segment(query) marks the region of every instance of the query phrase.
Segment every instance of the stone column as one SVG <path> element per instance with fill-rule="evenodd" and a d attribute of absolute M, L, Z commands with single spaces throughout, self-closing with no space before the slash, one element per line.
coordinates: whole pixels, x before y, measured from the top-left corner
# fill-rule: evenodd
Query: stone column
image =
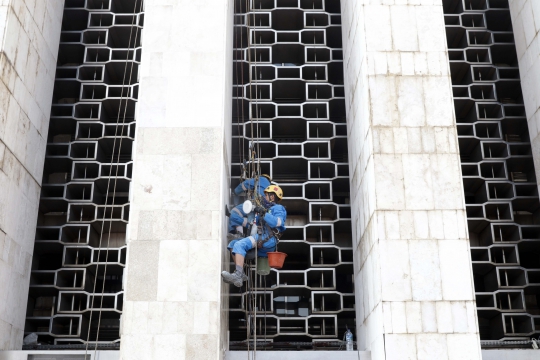
<path fill-rule="evenodd" d="M 441 1 L 394 1 L 342 0 L 344 63 L 351 179 L 351 200 L 354 244 L 356 303 L 359 350 L 371 350 L 373 360 L 437 359 L 442 360 L 481 359 L 466 217 L 442 7 Z"/>
<path fill-rule="evenodd" d="M 529 131 L 537 182 L 540 186 L 540 84 L 540 40 L 538 33 L 540 30 L 540 2 L 532 0 L 509 0 L 510 10 L 511 15 L 520 74 L 522 91 Z"/>
<path fill-rule="evenodd" d="M 37 1 L 5 0 L 0 2 L 0 350 L 20 349 L 22 344 L 31 266 L 46 145 L 63 11 L 63 0 Z"/>
<path fill-rule="evenodd" d="M 142 40 L 142 58 L 133 177 L 130 219 L 128 230 L 128 256 L 126 269 L 124 313 L 122 317 L 121 360 L 199 359 L 220 359 L 227 344 L 227 288 L 221 284 L 220 272 L 228 262 L 223 236 L 225 229 L 224 203 L 228 197 L 229 185 L 232 89 L 232 58 L 233 2 L 228 0 L 167 1 L 147 0 L 145 4 L 145 21 Z"/>

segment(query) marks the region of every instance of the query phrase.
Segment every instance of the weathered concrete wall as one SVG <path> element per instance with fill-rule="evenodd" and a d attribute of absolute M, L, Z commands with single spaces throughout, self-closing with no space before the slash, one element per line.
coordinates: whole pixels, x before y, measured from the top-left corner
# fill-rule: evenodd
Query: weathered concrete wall
<path fill-rule="evenodd" d="M 394 1 L 342 0 L 345 80 L 348 128 L 355 269 L 357 335 L 360 350 L 371 350 L 373 360 L 436 359 L 481 359 L 463 191 L 441 0 Z"/>
<path fill-rule="evenodd" d="M 19 349 L 22 344 L 30 272 L 46 143 L 63 9 L 64 0 L 2 0 L 0 4 L 0 290 L 0 349 Z"/>
<path fill-rule="evenodd" d="M 233 3 L 228 0 L 169 1 L 147 0 L 145 4 L 145 26 L 143 32 L 143 50 L 130 219 L 128 231 L 128 256 L 126 274 L 124 312 L 122 318 L 121 359 L 217 359 L 223 357 L 227 336 L 227 288 L 221 284 L 220 272 L 225 268 L 227 254 L 223 237 L 225 226 L 224 206 L 229 187 L 232 75 L 232 37 Z"/>
<path fill-rule="evenodd" d="M 540 84 L 540 39 L 538 34 L 540 30 L 540 1 L 534 0 L 509 0 L 510 9 L 520 73 L 522 92 L 528 124 L 531 144 L 532 146 L 537 182 L 540 186 Z"/>

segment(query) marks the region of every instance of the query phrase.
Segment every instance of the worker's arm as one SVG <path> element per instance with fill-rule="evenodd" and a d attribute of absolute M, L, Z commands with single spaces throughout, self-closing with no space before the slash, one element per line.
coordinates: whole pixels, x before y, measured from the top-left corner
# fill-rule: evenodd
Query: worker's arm
<path fill-rule="evenodd" d="M 284 207 L 280 205 L 276 205 L 271 208 L 271 213 L 267 212 L 264 217 L 264 221 L 272 228 L 284 228 L 285 226 L 286 215 L 286 211 Z"/>
<path fill-rule="evenodd" d="M 247 179 L 241 183 L 235 188 L 234 192 L 236 195 L 240 195 L 246 191 L 255 189 L 254 188 L 254 183 L 255 183 L 254 179 Z"/>

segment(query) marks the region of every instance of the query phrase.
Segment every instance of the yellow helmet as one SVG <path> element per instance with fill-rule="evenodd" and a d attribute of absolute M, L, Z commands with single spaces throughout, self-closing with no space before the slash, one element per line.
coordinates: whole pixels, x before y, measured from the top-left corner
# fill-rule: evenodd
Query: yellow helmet
<path fill-rule="evenodd" d="M 279 202 L 280 201 L 281 201 L 283 197 L 283 193 L 282 189 L 279 186 L 272 184 L 271 185 L 266 188 L 265 188 L 264 192 L 267 193 L 274 193 L 277 197 Z"/>
<path fill-rule="evenodd" d="M 270 175 L 266 174 L 261 174 L 261 176 L 267 178 L 271 183 L 272 180 Z"/>

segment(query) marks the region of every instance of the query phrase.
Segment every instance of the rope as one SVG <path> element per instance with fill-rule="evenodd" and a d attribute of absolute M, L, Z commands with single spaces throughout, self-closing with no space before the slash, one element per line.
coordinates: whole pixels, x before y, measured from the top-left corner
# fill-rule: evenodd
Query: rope
<path fill-rule="evenodd" d="M 258 247 L 256 244 L 255 249 L 255 291 L 254 300 L 255 304 L 254 309 L 254 324 L 255 322 L 254 331 L 254 360 L 256 360 L 257 342 L 257 276 L 258 256 Z"/>
<path fill-rule="evenodd" d="M 104 213 L 104 217 L 101 228 L 95 276 L 92 294 L 92 300 L 90 310 L 90 315 L 87 334 L 88 338 L 86 342 L 84 359 L 87 359 L 88 349 L 90 341 L 90 333 L 94 309 L 95 298 L 100 257 L 102 245 L 105 222 L 105 217 L 107 213 L 109 192 L 113 165 L 114 163 L 114 151 L 116 147 L 116 142 L 118 135 L 118 124 L 115 129 L 115 134 L 113 142 L 110 168 L 105 199 Z M 103 277 L 103 281 L 97 331 L 95 343 L 94 358 L 96 357 L 97 351 L 101 319 L 106 278 L 106 274 L 113 217 L 112 217 L 115 198 L 122 142 L 123 138 L 120 139 L 116 167 L 116 172 L 114 181 L 113 196 L 111 207 L 111 218 L 109 222 L 109 228 Z M 136 10 L 139 0 L 135 0 L 132 23 L 130 29 L 130 33 L 126 58 L 126 63 L 124 71 L 117 119 L 116 123 L 119 124 L 122 107 L 122 100 L 124 96 L 124 90 L 132 39 L 133 30 L 137 16 Z M 126 104 L 124 110 L 124 114 L 122 122 L 122 129 L 121 136 L 124 135 L 125 122 L 128 102 L 126 98 Z M 133 55 L 135 58 L 136 50 L 136 45 L 138 34 L 138 28 L 137 26 L 133 50 Z M 134 64 L 132 60 L 129 81 L 131 84 Z M 141 1 L 141 11 L 143 6 Z"/>
<path fill-rule="evenodd" d="M 239 74 L 238 66 L 239 62 L 238 55 L 238 30 L 235 35 L 234 57 L 233 59 L 235 63 L 236 82 L 237 88 L 242 84 L 242 95 L 245 97 L 243 83 L 244 85 L 243 70 L 243 63 L 241 69 L 241 84 L 238 80 L 238 72 Z M 240 116 L 237 116 L 238 145 L 239 157 L 240 162 L 243 163 L 243 138 L 242 140 L 242 144 L 241 146 L 240 133 L 241 135 L 240 128 Z M 236 99 L 237 113 L 240 113 L 238 92 L 237 90 Z M 243 32 L 240 26 L 240 46 L 243 42 Z M 244 121 L 243 116 L 243 105 L 244 101 L 242 97 L 241 101 L 242 101 L 241 111 L 242 113 L 242 122 Z M 238 9 L 236 7 L 236 2 L 234 2 L 234 14 L 236 15 Z M 243 136 L 243 130 L 242 132 L 242 138 Z"/>
<path fill-rule="evenodd" d="M 267 326 L 267 321 L 266 323 L 267 318 L 267 314 L 266 295 L 266 275 L 264 278 L 264 338 L 265 344 L 267 340 L 266 336 Z"/>
<path fill-rule="evenodd" d="M 250 42 L 251 44 L 250 23 L 251 18 L 249 0 L 245 1 L 246 9 L 245 7 L 247 18 L 247 49 L 248 47 L 247 55 L 248 59 L 249 83 L 249 100 L 252 96 L 251 69 L 251 49 Z M 250 360 L 250 346 L 251 324 L 252 318 L 251 314 L 252 310 L 252 299 L 251 278 L 252 274 L 248 265 L 249 274 L 248 277 L 248 300 L 247 333 L 247 356 L 248 360 Z M 253 152 L 251 147 L 253 143 L 251 141 L 249 152 L 249 156 L 250 160 L 248 164 L 248 176 L 252 176 L 251 167 L 251 160 Z M 253 127 L 252 120 L 251 111 L 249 111 L 251 124 L 251 137 L 253 141 Z M 248 104 L 251 109 L 251 103 L 248 99 Z M 248 196 L 249 198 L 249 191 Z"/>
<path fill-rule="evenodd" d="M 259 191 L 261 167 L 260 162 L 261 155 L 260 148 L 259 108 L 258 99 L 261 94 L 258 84 L 253 85 L 253 71 L 257 72 L 257 47 L 254 48 L 255 64 L 252 72 L 252 63 L 251 44 L 252 40 L 251 25 L 252 17 L 250 0 L 245 0 L 246 24 L 247 33 L 248 37 L 247 42 L 247 55 L 249 83 L 247 93 L 249 93 L 249 97 L 243 94 L 247 100 L 249 108 L 250 135 L 249 160 L 247 163 L 247 172 L 249 177 L 254 179 L 253 190 L 247 191 L 247 197 L 254 200 L 257 205 L 261 205 Z M 247 356 L 249 360 L 251 355 L 250 342 L 252 331 L 254 339 L 253 360 L 256 360 L 257 342 L 257 295 L 258 281 L 257 277 L 258 255 L 258 246 L 255 246 L 255 274 L 252 275 L 251 265 L 245 265 L 248 270 L 247 297 L 247 319 L 246 323 L 247 327 Z M 242 140 L 242 148 L 239 144 L 239 151 L 241 151 L 242 166 L 245 170 L 244 150 L 246 137 L 243 133 Z M 266 339 L 266 285 L 265 283 L 264 293 L 265 341 Z M 256 129 L 255 131 L 251 104 L 254 99 L 255 103 Z M 244 83 L 243 65 L 241 70 L 242 86 Z M 244 123 L 244 107 L 242 98 L 242 120 Z M 252 276 L 255 277 L 255 291 L 252 286 Z M 243 32 L 241 32 L 241 42 L 243 45 Z M 255 222 L 252 226 L 257 226 Z M 254 32 L 253 36 L 257 36 Z"/>

